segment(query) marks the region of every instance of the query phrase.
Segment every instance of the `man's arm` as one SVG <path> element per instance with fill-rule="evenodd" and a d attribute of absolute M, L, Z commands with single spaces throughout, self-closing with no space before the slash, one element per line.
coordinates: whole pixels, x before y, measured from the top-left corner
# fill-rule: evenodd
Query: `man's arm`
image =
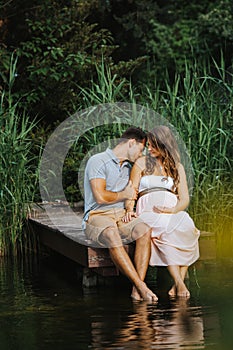
<path fill-rule="evenodd" d="M 132 185 L 132 182 L 130 181 L 123 191 L 118 192 L 114 192 L 106 190 L 106 180 L 101 178 L 96 178 L 98 179 L 91 179 L 90 182 L 92 191 L 96 201 L 99 204 L 107 204 L 119 202 L 123 201 L 127 199 L 136 199 L 137 194 L 136 191 Z"/>

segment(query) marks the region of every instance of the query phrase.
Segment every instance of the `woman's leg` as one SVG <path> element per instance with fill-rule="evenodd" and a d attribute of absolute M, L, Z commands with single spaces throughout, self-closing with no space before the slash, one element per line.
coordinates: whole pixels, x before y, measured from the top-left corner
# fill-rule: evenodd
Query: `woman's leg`
<path fill-rule="evenodd" d="M 175 296 L 175 295 L 183 297 L 189 297 L 190 295 L 190 293 L 187 288 L 184 282 L 184 279 L 187 272 L 188 267 L 184 266 L 181 267 L 176 265 L 172 265 L 167 267 L 169 272 L 173 279 L 175 283 L 173 287 L 170 289 L 169 294 L 171 296 Z"/>
<path fill-rule="evenodd" d="M 188 266 L 179 266 L 180 275 L 183 281 L 184 281 L 188 270 Z M 173 297 L 176 295 L 176 288 L 175 283 L 169 291 L 168 294 Z"/>
<path fill-rule="evenodd" d="M 188 266 L 180 266 L 180 273 L 183 280 L 184 281 L 188 271 Z"/>

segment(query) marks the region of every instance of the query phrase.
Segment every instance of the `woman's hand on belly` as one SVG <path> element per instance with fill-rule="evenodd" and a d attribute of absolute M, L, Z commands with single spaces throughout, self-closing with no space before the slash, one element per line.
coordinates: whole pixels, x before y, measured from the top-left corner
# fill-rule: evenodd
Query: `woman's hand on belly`
<path fill-rule="evenodd" d="M 153 212 L 161 214 L 173 214 L 177 212 L 175 209 L 175 207 L 172 207 L 168 208 L 170 207 L 158 206 L 153 206 Z"/>

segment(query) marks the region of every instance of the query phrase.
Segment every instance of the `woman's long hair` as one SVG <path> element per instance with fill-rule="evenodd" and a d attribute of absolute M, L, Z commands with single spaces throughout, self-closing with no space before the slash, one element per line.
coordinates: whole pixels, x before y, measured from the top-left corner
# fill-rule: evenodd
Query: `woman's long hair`
<path fill-rule="evenodd" d="M 162 165 L 167 176 L 173 177 L 174 182 L 173 191 L 177 193 L 177 188 L 179 181 L 179 176 L 177 168 L 178 163 L 180 163 L 180 156 L 178 146 L 175 138 L 172 132 L 169 127 L 161 125 L 156 127 L 151 131 L 147 133 L 147 138 L 153 148 L 156 148 L 160 152 Z M 154 170 L 156 166 L 156 158 L 149 154 L 146 158 L 146 165 L 145 174 L 153 174 Z"/>

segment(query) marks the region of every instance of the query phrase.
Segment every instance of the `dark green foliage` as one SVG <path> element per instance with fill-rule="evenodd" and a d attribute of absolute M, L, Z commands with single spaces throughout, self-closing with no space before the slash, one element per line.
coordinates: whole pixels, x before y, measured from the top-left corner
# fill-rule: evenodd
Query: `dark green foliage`
<path fill-rule="evenodd" d="M 38 162 L 41 144 L 45 145 L 47 138 L 60 122 L 76 112 L 94 105 L 117 102 L 136 103 L 151 108 L 165 117 L 175 126 L 184 140 L 192 159 L 195 173 L 195 199 L 190 209 L 195 219 L 207 229 L 213 228 L 218 220 L 216 213 L 217 209 L 223 223 L 218 232 L 226 232 L 225 219 L 231 226 L 232 208 L 232 195 L 227 192 L 232 184 L 232 126 L 232 95 L 233 9 L 231 0 L 221 1 L 151 0 L 48 0 L 0 1 L 0 84 L 1 106 L 1 176 L 4 187 L 0 198 L 6 202 L 2 207 L 4 220 L 1 231 L 3 245 L 23 245 L 24 238 L 21 233 L 25 205 L 33 198 L 40 200 L 37 178 Z M 97 128 L 85 132 L 69 151 L 64 164 L 63 182 L 67 199 L 72 202 L 82 199 L 77 173 L 83 159 L 94 146 L 117 135 L 125 125 Z M 32 128 L 34 117 L 38 120 L 39 129 Z M 19 175 L 14 172 L 17 164 Z M 4 232 L 13 232 L 13 236 L 8 235 Z M 13 221 L 16 229 L 11 231 Z M 9 210 L 12 216 L 4 214 Z"/>
<path fill-rule="evenodd" d="M 124 1 L 120 0 L 116 2 L 111 0 L 112 8 L 116 14 L 114 17 L 117 22 L 121 24 L 123 30 L 115 34 L 119 40 L 125 36 L 125 40 L 128 40 L 130 46 L 129 57 L 147 54 L 150 63 L 151 75 L 143 77 L 150 80 L 154 76 L 163 81 L 166 69 L 172 77 L 177 71 L 181 73 L 185 71 L 185 64 L 187 61 L 200 60 L 200 65 L 203 60 L 211 56 L 218 58 L 221 50 L 223 51 L 227 66 L 231 65 L 232 61 L 233 37 L 232 23 L 233 19 L 232 3 L 230 0 L 224 1 L 200 1 L 192 2 L 183 0 L 173 1 L 133 0 L 128 2 L 130 6 L 123 6 Z M 122 47 L 122 51 L 127 51 L 127 47 Z M 144 74 L 149 73 L 145 69 Z"/>
<path fill-rule="evenodd" d="M 29 36 L 28 40 L 20 42 L 19 51 L 20 56 L 26 60 L 26 69 L 21 73 L 27 80 L 23 90 L 28 91 L 28 83 L 32 92 L 28 95 L 29 103 L 33 101 L 40 115 L 49 115 L 52 120 L 64 119 L 68 111 L 72 111 L 72 104 L 77 102 L 78 91 L 77 85 L 83 83 L 91 73 L 93 66 L 98 59 L 98 55 L 106 54 L 105 46 L 112 44 L 112 38 L 110 33 L 104 29 L 97 31 L 96 25 L 85 22 L 85 18 L 90 10 L 91 6 L 85 6 L 86 12 L 83 13 L 82 3 L 79 4 L 75 1 L 70 1 L 68 6 L 61 6 L 61 3 L 56 1 L 45 1 L 42 5 L 38 6 L 35 14 L 32 8 L 25 20 Z"/>
<path fill-rule="evenodd" d="M 103 58 L 108 63 L 113 73 L 117 73 L 119 77 L 130 76 L 136 67 L 140 65 L 143 58 L 126 62 L 122 60 L 117 64 L 113 62 L 111 55 L 116 47 L 111 32 L 104 28 L 100 28 L 98 23 L 90 23 L 87 19 L 98 7 L 99 1 L 81 1 L 71 0 L 67 2 L 45 0 L 42 4 L 39 0 L 32 2 L 26 0 L 21 3 L 9 3 L 5 10 L 5 16 L 9 16 L 7 36 L 8 36 L 8 46 L 1 46 L 0 53 L 3 58 L 1 63 L 4 67 L 5 75 L 8 74 L 9 66 L 8 51 L 16 50 L 19 58 L 17 77 L 14 87 L 16 97 L 20 98 L 20 104 L 30 110 L 31 115 L 43 117 L 48 122 L 64 119 L 74 111 L 74 106 L 82 103 L 79 95 L 80 91 L 79 86 L 87 87 L 91 79 L 95 79 L 96 66 L 101 63 Z M 14 21 L 15 28 L 20 27 L 20 32 L 14 32 L 12 26 Z"/>
<path fill-rule="evenodd" d="M 182 0 L 177 1 L 131 0 L 78 0 L 60 1 L 56 0 L 34 1 L 24 0 L 22 1 L 10 1 L 0 5 L 2 11 L 0 21 L 0 70 L 3 75 L 8 76 L 11 52 L 16 50 L 19 57 L 17 76 L 14 86 L 16 97 L 20 98 L 20 104 L 27 108 L 31 115 L 43 117 L 47 122 L 51 122 L 64 119 L 75 111 L 73 107 L 78 105 L 82 108 L 82 100 L 80 96 L 80 88 L 90 87 L 98 77 L 96 73 L 96 66 L 101 66 L 102 58 L 107 63 L 113 75 L 117 73 L 119 84 L 126 78 L 132 78 L 138 85 L 141 81 L 152 84 L 155 79 L 162 84 L 165 79 L 174 80 L 176 72 L 185 73 L 186 62 L 197 63 L 201 66 L 208 57 L 214 57 L 219 65 L 221 60 L 220 52 L 222 51 L 226 67 L 231 66 L 232 62 L 233 38 L 232 21 L 232 4 L 231 0 L 210 2 L 206 0 L 193 2 Z M 4 78 L 0 85 L 4 87 Z"/>

